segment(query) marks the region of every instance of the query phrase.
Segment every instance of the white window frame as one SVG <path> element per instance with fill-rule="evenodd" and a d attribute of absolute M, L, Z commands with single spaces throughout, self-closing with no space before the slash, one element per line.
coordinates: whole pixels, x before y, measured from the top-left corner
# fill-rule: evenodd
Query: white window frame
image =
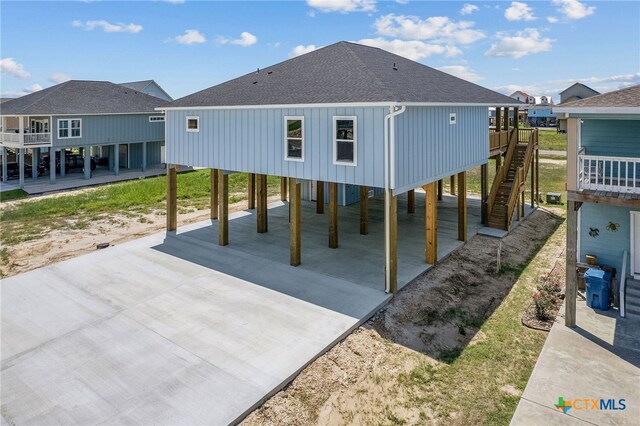
<path fill-rule="evenodd" d="M 283 126 L 284 140 L 284 157 L 285 161 L 304 162 L 305 152 L 305 127 L 304 116 L 284 116 Z M 288 139 L 299 139 L 297 138 L 288 138 L 288 127 L 287 122 L 290 120 L 301 120 L 301 156 L 300 158 L 288 156 Z"/>
<path fill-rule="evenodd" d="M 73 139 L 82 138 L 82 118 L 67 118 L 65 119 L 57 119 L 57 139 Z M 67 122 L 67 126 L 66 130 L 68 130 L 68 136 L 62 137 L 60 135 L 60 122 Z M 72 121 L 79 121 L 79 136 L 73 136 L 72 134 Z"/>
<path fill-rule="evenodd" d="M 188 132 L 196 132 L 196 133 L 200 131 L 199 120 L 199 116 L 186 116 L 185 124 L 187 133 Z M 192 120 L 195 119 L 197 123 L 197 128 L 195 129 L 189 129 L 188 123 L 189 125 L 189 120 Z"/>
<path fill-rule="evenodd" d="M 149 122 L 164 122 L 165 120 L 165 116 L 161 115 L 156 115 L 158 116 L 149 116 Z"/>
<path fill-rule="evenodd" d="M 357 166 L 357 152 L 358 154 L 357 145 L 357 116 L 334 116 L 333 119 L 333 165 L 350 166 L 354 167 Z M 351 142 L 353 143 L 353 150 L 354 158 L 352 162 L 342 161 L 338 161 L 337 156 L 337 145 L 338 141 Z M 353 141 L 342 139 L 337 139 L 337 120 L 353 120 Z"/>
<path fill-rule="evenodd" d="M 449 113 L 449 124 L 452 125 L 456 125 L 457 123 L 457 114 L 456 112 L 453 112 Z"/>

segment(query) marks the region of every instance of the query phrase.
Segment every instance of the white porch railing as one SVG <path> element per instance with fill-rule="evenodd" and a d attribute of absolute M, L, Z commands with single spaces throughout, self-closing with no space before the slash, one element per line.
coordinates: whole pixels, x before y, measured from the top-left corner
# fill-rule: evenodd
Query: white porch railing
<path fill-rule="evenodd" d="M 640 158 L 599 156 L 580 154 L 578 157 L 578 189 L 596 190 L 609 191 L 623 193 L 640 193 Z"/>
<path fill-rule="evenodd" d="M 21 133 L 0 132 L 0 146 L 3 146 L 11 148 L 25 148 L 48 147 L 52 146 L 52 142 L 51 133 L 29 133 L 19 134 Z"/>

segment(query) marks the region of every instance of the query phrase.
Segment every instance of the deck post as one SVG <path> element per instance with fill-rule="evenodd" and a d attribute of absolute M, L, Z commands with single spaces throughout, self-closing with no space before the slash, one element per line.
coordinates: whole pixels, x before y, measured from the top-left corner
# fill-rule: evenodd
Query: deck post
<path fill-rule="evenodd" d="M 295 178 L 288 178 L 291 219 L 290 222 L 290 264 L 293 266 L 297 266 L 301 264 L 301 183 L 298 183 Z"/>
<path fill-rule="evenodd" d="M 516 130 L 516 132 L 519 128 L 519 122 L 518 118 L 519 110 L 518 106 L 513 108 L 514 116 L 514 126 L 513 126 Z"/>
<path fill-rule="evenodd" d="M 176 231 L 177 227 L 177 174 L 175 166 L 167 163 L 167 170 L 166 174 L 167 184 L 166 216 L 167 218 L 166 231 Z"/>
<path fill-rule="evenodd" d="M 249 172 L 248 177 L 248 209 L 255 209 L 256 203 L 256 181 L 255 174 Z"/>
<path fill-rule="evenodd" d="M 368 203 L 369 199 L 368 194 L 368 186 L 360 186 L 360 198 L 359 202 L 360 206 L 360 235 L 366 235 L 369 233 L 368 224 Z"/>
<path fill-rule="evenodd" d="M 467 205 L 466 182 L 466 172 L 464 171 L 458 174 L 459 191 L 458 198 L 458 240 L 466 242 L 467 238 Z"/>
<path fill-rule="evenodd" d="M 61 177 L 64 177 L 65 175 L 65 168 L 66 158 L 65 160 L 66 152 L 66 147 L 65 149 L 64 147 L 60 149 L 60 170 L 59 172 Z"/>
<path fill-rule="evenodd" d="M 397 257 L 397 196 L 391 195 L 391 191 L 387 190 L 385 193 L 385 197 L 389 197 L 389 216 L 386 222 L 388 224 L 389 230 L 388 234 L 389 238 L 388 244 L 385 244 L 385 252 L 388 246 L 389 266 L 389 281 L 385 287 L 389 289 L 389 293 L 394 294 L 397 292 L 397 270 L 398 266 Z M 388 235 L 385 232 L 385 237 Z M 387 275 L 385 274 L 385 280 Z"/>
<path fill-rule="evenodd" d="M 38 167 L 40 159 L 40 149 L 38 148 L 33 148 L 32 151 L 32 175 L 31 177 L 33 181 L 37 180 L 38 176 Z"/>
<path fill-rule="evenodd" d="M 316 184 L 316 213 L 319 214 L 324 214 L 324 185 L 325 185 L 323 181 L 317 181 Z"/>
<path fill-rule="evenodd" d="M 7 164 L 8 158 L 7 149 L 6 147 L 2 147 L 2 162 L 3 166 L 2 171 L 2 180 L 3 184 L 8 182 L 8 169 Z M 54 180 L 55 182 L 55 155 L 54 158 L 53 165 Z M 50 148 L 50 150 L 52 149 L 54 148 Z"/>
<path fill-rule="evenodd" d="M 530 190 L 531 204 L 531 208 L 535 208 L 535 157 L 533 154 L 532 157 L 530 167 L 531 172 L 530 179 Z"/>
<path fill-rule="evenodd" d="M 509 107 L 504 107 L 504 115 L 503 126 L 503 130 L 509 130 Z"/>
<path fill-rule="evenodd" d="M 257 174 L 257 233 L 265 233 L 268 231 L 267 208 L 267 176 L 263 174 Z"/>
<path fill-rule="evenodd" d="M 521 194 L 521 201 L 520 205 L 521 209 L 521 219 L 524 219 L 525 217 L 526 198 L 526 195 L 524 189 Z"/>
<path fill-rule="evenodd" d="M 437 182 L 433 182 L 424 186 L 426 202 L 425 205 L 425 235 L 426 239 L 425 248 L 425 262 L 429 264 L 435 265 L 437 261 Z"/>
<path fill-rule="evenodd" d="M 497 172 L 501 165 L 502 156 L 503 155 L 499 154 L 495 157 L 495 161 L 496 171 Z"/>
<path fill-rule="evenodd" d="M 330 181 L 329 186 L 329 248 L 338 248 L 338 184 Z"/>
<path fill-rule="evenodd" d="M 452 175 L 450 178 L 450 195 L 456 195 L 456 175 Z"/>
<path fill-rule="evenodd" d="M 214 220 L 218 219 L 219 210 L 218 185 L 219 177 L 217 169 L 211 169 L 210 182 L 210 189 L 211 187 L 210 194 L 210 219 Z"/>
<path fill-rule="evenodd" d="M 407 192 L 407 202 L 408 200 L 407 209 L 407 213 L 411 214 L 415 213 L 415 191 L 416 190 L 412 189 Z"/>
<path fill-rule="evenodd" d="M 49 147 L 49 168 L 50 182 L 51 184 L 55 184 L 56 178 L 56 155 L 55 150 L 53 147 Z M 3 149 L 3 164 L 6 164 L 6 156 L 4 156 L 6 152 L 6 149 L 7 148 Z M 3 179 L 4 181 L 4 176 Z"/>
<path fill-rule="evenodd" d="M 440 201 L 443 199 L 443 180 L 441 179 L 437 181 L 437 200 Z"/>
<path fill-rule="evenodd" d="M 90 179 L 92 174 L 91 171 L 91 157 L 90 153 L 91 151 L 90 146 L 88 146 L 84 148 L 84 178 L 86 179 Z"/>
<path fill-rule="evenodd" d="M 481 223 L 486 225 L 488 223 L 488 219 L 487 215 L 488 209 L 487 203 L 488 199 L 488 163 L 481 164 Z"/>
<path fill-rule="evenodd" d="M 114 148 L 114 154 L 115 152 L 114 159 L 114 173 L 117 177 L 119 175 L 120 165 L 120 156 L 119 152 L 120 152 L 119 146 L 121 145 L 115 143 Z"/>
<path fill-rule="evenodd" d="M 143 142 L 142 145 L 142 163 L 141 168 L 142 172 L 146 172 L 147 168 L 147 142 Z"/>
<path fill-rule="evenodd" d="M 536 203 L 539 207 L 540 198 L 539 193 L 539 150 L 540 149 L 536 148 L 535 157 L 536 155 L 535 170 L 535 185 L 536 199 Z"/>
<path fill-rule="evenodd" d="M 280 189 L 281 197 L 281 201 L 287 201 L 287 177 L 281 177 L 281 191 Z"/>
<path fill-rule="evenodd" d="M 567 206 L 566 239 L 566 271 L 565 324 L 568 327 L 574 327 L 576 324 L 576 308 L 577 286 L 577 273 L 576 269 L 577 257 L 577 219 L 579 204 L 577 207 L 575 201 L 568 200 Z"/>
<path fill-rule="evenodd" d="M 229 219 L 228 210 L 229 195 L 228 188 L 228 174 L 226 174 L 224 170 L 220 169 L 218 171 L 218 194 L 219 198 L 218 229 L 218 238 L 220 246 L 226 246 L 229 242 L 229 227 L 228 223 Z"/>
<path fill-rule="evenodd" d="M 25 180 L 25 172 L 24 168 L 25 164 L 24 154 L 25 148 L 19 148 L 18 150 L 19 162 L 18 160 L 19 172 L 19 186 L 20 188 L 24 188 Z"/>
<path fill-rule="evenodd" d="M 498 132 L 501 130 L 501 109 L 500 107 L 496 107 L 495 110 L 496 119 L 495 123 L 495 131 Z"/>

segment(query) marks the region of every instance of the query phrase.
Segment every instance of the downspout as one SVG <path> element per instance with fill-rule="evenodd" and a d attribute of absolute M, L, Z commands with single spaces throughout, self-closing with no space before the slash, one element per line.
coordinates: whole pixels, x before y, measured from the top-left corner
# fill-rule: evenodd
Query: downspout
<path fill-rule="evenodd" d="M 384 179 L 385 201 L 384 205 L 385 213 L 385 272 L 385 292 L 389 294 L 390 272 L 390 258 L 389 254 L 390 248 L 389 242 L 390 236 L 390 226 L 389 221 L 391 188 L 395 183 L 395 132 L 394 117 L 405 112 L 407 106 L 393 105 L 389 106 L 390 113 L 384 117 Z"/>

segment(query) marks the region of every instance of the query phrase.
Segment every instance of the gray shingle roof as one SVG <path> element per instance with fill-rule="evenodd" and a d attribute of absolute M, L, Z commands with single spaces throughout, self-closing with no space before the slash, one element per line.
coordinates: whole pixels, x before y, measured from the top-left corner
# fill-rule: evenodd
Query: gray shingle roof
<path fill-rule="evenodd" d="M 151 80 L 145 80 L 141 81 L 137 81 L 131 82 L 119 83 L 119 85 L 127 87 L 137 91 L 143 91 L 148 85 L 153 83 L 155 81 Z"/>
<path fill-rule="evenodd" d="M 94 114 L 112 114 L 154 112 L 156 108 L 168 103 L 157 98 L 120 85 L 104 81 L 89 81 L 71 80 L 0 104 L 0 114 L 5 115 Z"/>
<path fill-rule="evenodd" d="M 179 99 L 167 105 L 167 107 L 222 106 L 377 102 L 461 103 L 466 104 L 514 105 L 521 103 L 509 97 L 381 49 L 347 42 L 340 42 L 243 76 Z"/>
<path fill-rule="evenodd" d="M 636 107 L 640 108 L 640 85 L 630 87 L 612 92 L 592 96 L 587 98 L 565 103 L 560 106 L 563 108 L 608 108 L 632 108 Z"/>

